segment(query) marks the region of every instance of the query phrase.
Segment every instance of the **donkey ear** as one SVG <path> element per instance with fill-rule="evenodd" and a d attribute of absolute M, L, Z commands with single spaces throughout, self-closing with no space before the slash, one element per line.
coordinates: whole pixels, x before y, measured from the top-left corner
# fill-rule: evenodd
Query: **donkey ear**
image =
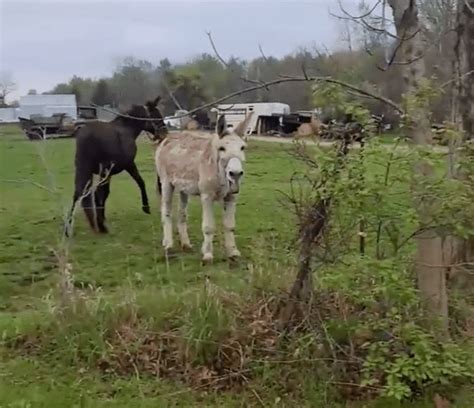
<path fill-rule="evenodd" d="M 234 133 L 235 133 L 241 137 L 243 137 L 246 135 L 248 126 L 249 126 L 250 120 L 253 114 L 253 112 L 250 112 L 243 121 L 238 124 L 238 126 L 234 129 Z"/>
<path fill-rule="evenodd" d="M 217 122 L 216 128 L 216 132 L 219 137 L 220 138 L 224 137 L 227 132 L 227 128 L 226 124 L 225 115 L 220 115 Z"/>
<path fill-rule="evenodd" d="M 157 97 L 153 102 L 154 106 L 157 106 L 161 99 L 161 97 L 159 94 Z"/>

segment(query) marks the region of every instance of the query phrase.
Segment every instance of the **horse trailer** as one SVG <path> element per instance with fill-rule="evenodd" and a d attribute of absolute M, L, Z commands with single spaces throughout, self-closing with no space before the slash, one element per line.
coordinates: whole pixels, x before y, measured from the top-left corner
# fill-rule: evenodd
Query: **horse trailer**
<path fill-rule="evenodd" d="M 248 103 L 222 104 L 218 105 L 214 110 L 217 114 L 218 118 L 224 114 L 228 128 L 234 128 L 245 119 L 246 115 L 253 111 L 253 114 L 246 130 L 246 134 L 264 134 L 273 131 L 278 131 L 281 127 L 282 116 L 290 114 L 290 106 L 286 104 L 274 102 L 262 103 L 258 103 Z"/>

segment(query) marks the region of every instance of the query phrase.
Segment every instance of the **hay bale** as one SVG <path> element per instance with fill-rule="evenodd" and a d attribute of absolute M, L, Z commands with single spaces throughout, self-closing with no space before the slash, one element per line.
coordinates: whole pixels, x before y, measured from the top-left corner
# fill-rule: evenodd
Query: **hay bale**
<path fill-rule="evenodd" d="M 310 123 L 304 123 L 300 125 L 297 130 L 297 137 L 301 137 L 310 136 L 314 134 L 313 129 Z"/>
<path fill-rule="evenodd" d="M 199 124 L 196 120 L 192 119 L 186 123 L 185 128 L 187 130 L 197 130 L 199 128 Z"/>
<path fill-rule="evenodd" d="M 314 135 L 319 135 L 321 129 L 322 123 L 321 121 L 313 116 L 311 118 L 310 124 Z"/>

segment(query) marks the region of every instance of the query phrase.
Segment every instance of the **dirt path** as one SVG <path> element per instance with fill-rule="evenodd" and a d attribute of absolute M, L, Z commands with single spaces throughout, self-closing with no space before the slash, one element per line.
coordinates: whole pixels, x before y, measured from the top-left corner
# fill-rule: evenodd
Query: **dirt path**
<path fill-rule="evenodd" d="M 249 141 L 256 141 L 269 143 L 292 144 L 295 138 L 289 137 L 259 136 L 255 135 L 251 135 L 253 136 L 249 136 Z M 332 146 L 336 142 L 328 141 L 323 141 L 305 140 L 306 144 L 314 146 L 328 147 Z M 448 148 L 444 146 L 433 146 L 434 151 L 441 153 L 448 153 Z M 406 150 L 410 148 L 407 144 L 402 144 L 397 147 L 397 149 Z M 393 149 L 394 145 L 388 143 L 383 145 L 389 150 Z M 354 143 L 351 148 L 360 149 L 360 143 Z M 201 132 L 202 133 L 210 133 L 212 132 Z"/>
<path fill-rule="evenodd" d="M 290 137 L 287 138 L 283 137 L 261 136 L 250 136 L 249 139 L 250 141 L 255 140 L 261 142 L 276 143 L 289 144 L 293 143 L 294 139 Z M 308 145 L 312 145 L 316 146 L 327 147 L 331 146 L 336 142 L 326 141 L 319 141 L 307 140 L 304 142 Z M 441 153 L 448 153 L 448 148 L 444 146 L 433 146 L 434 151 Z M 404 144 L 398 146 L 397 149 L 406 150 L 410 148 L 408 145 Z M 384 144 L 385 147 L 390 150 L 396 146 L 392 144 Z M 358 149 L 360 148 L 360 143 L 357 142 L 352 145 L 353 148 Z"/>

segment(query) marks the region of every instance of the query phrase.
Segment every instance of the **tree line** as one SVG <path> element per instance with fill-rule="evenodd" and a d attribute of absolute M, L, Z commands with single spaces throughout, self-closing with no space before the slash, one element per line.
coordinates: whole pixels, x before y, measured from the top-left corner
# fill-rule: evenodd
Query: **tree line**
<path fill-rule="evenodd" d="M 402 67 L 388 60 L 391 52 L 396 45 L 396 40 L 389 36 L 384 36 L 354 21 L 341 18 L 341 45 L 337 50 L 301 49 L 280 58 L 265 55 L 263 49 L 260 56 L 250 60 L 233 57 L 225 61 L 217 54 L 204 53 L 184 63 L 174 64 L 166 58 L 156 63 L 131 57 L 127 57 L 118 63 L 110 77 L 96 79 L 74 76 L 66 83 L 57 84 L 49 93 L 75 93 L 79 104 L 93 103 L 118 107 L 140 102 L 159 93 L 163 96 L 163 107 L 166 115 L 172 114 L 177 108 L 192 109 L 200 105 L 249 86 L 249 81 L 254 83 L 270 81 L 282 75 L 297 75 L 326 76 L 345 81 L 364 89 L 376 92 L 396 102 L 401 102 L 403 85 Z M 452 64 L 455 41 L 453 26 L 455 19 L 454 0 L 440 2 L 420 1 L 420 12 L 423 23 L 423 36 L 426 46 L 422 57 L 426 63 L 428 76 L 440 87 L 453 77 Z M 235 97 L 228 102 L 281 102 L 289 104 L 292 110 L 306 110 L 314 108 L 314 92 L 310 83 L 284 83 L 267 89 L 261 89 Z M 440 122 L 449 118 L 452 95 L 451 88 L 447 86 L 432 107 L 434 121 Z M 364 103 L 373 114 L 390 116 L 394 114 L 382 103 L 367 99 Z M 362 13 L 365 7 L 363 2 L 360 7 Z"/>

